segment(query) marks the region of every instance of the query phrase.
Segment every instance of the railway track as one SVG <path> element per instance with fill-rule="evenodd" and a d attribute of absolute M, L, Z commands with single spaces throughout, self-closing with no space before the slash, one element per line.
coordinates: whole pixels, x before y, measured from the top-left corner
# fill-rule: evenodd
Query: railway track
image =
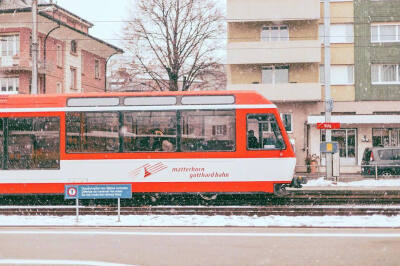
<path fill-rule="evenodd" d="M 255 206 L 222 206 L 218 207 L 202 206 L 154 206 L 132 207 L 121 207 L 121 215 L 200 215 L 213 216 L 217 215 L 228 216 L 256 216 L 258 217 L 276 215 L 277 216 L 324 216 L 328 215 L 343 216 L 380 215 L 391 216 L 400 215 L 400 206 L 380 206 L 376 205 L 360 206 L 347 206 L 281 206 L 277 207 Z M 25 215 L 32 216 L 36 215 L 45 216 L 72 216 L 76 214 L 76 208 L 72 206 L 45 206 L 41 207 L 23 206 L 10 207 L 8 206 L 0 206 L 0 215 Z M 117 207 L 101 206 L 80 206 L 79 211 L 80 215 L 117 215 Z"/>
<path fill-rule="evenodd" d="M 223 206 L 227 207 L 232 206 L 262 206 L 269 207 L 302 206 L 320 206 L 343 205 L 371 205 L 400 206 L 400 190 L 356 190 L 290 190 L 287 195 L 278 197 L 270 194 L 255 193 L 253 194 L 221 194 L 215 195 L 209 194 L 205 195 L 197 194 L 164 194 L 160 193 L 142 194 L 134 194 L 132 199 L 121 199 L 121 207 L 157 206 Z M 74 205 L 76 201 L 70 200 L 64 200 L 64 195 L 37 195 L 33 196 L 0 196 L 0 206 L 38 206 L 49 205 L 53 206 L 60 205 Z M 81 200 L 80 204 L 84 206 L 96 205 L 107 206 L 116 206 L 116 200 Z"/>

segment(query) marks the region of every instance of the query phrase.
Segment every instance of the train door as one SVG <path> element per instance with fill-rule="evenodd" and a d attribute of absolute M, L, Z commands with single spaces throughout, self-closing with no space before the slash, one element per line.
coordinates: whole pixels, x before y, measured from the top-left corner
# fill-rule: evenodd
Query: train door
<path fill-rule="evenodd" d="M 286 148 L 285 142 L 284 142 L 282 134 L 274 114 L 270 113 L 259 113 L 255 114 L 247 114 L 246 122 L 247 126 L 247 150 L 282 150 Z"/>

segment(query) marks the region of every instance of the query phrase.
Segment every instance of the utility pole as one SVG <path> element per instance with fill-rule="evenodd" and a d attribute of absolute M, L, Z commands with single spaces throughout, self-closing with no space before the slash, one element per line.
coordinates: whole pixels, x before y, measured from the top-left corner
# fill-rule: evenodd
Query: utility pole
<path fill-rule="evenodd" d="M 37 12 L 38 4 L 37 0 L 33 0 L 32 3 L 32 23 L 33 21 L 32 30 L 32 42 L 31 46 L 32 56 L 32 79 L 31 90 L 31 94 L 38 94 L 38 35 L 37 37 L 38 32 L 37 25 L 38 25 L 37 20 L 38 19 Z"/>
<path fill-rule="evenodd" d="M 331 67 L 330 40 L 330 0 L 324 0 L 324 58 L 324 62 L 325 94 L 325 122 L 330 124 L 331 120 L 331 112 L 333 108 L 333 101 L 331 98 Z M 329 152 L 325 153 L 326 157 L 326 178 L 328 179 L 332 178 L 333 174 L 333 168 L 332 153 Z M 325 142 L 331 142 L 331 130 L 326 128 L 326 137 Z"/>

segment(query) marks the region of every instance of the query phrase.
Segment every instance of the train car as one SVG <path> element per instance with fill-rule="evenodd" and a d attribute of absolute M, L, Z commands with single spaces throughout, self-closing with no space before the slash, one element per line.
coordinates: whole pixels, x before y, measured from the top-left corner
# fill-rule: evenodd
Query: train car
<path fill-rule="evenodd" d="M 295 155 L 275 105 L 255 92 L 185 92 L 117 93 L 52 95 L 0 95 L 0 194 L 63 194 L 65 184 L 132 184 L 132 192 L 192 192 L 209 193 L 262 192 L 277 193 L 292 182 L 295 164 Z"/>

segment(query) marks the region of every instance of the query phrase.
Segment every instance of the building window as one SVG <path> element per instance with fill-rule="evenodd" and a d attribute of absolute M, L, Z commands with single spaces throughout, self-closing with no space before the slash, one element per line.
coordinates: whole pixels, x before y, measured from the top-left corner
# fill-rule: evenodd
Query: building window
<path fill-rule="evenodd" d="M 13 94 L 18 93 L 19 89 L 19 78 L 17 77 L 9 77 L 5 78 L 0 78 L 0 90 L 1 88 L 0 94 Z"/>
<path fill-rule="evenodd" d="M 338 65 L 335 65 L 331 66 L 331 85 L 350 85 L 354 84 L 354 66 L 352 65 L 344 65 L 336 66 Z M 320 65 L 320 83 L 324 83 L 325 81 L 325 72 L 324 65 Z"/>
<path fill-rule="evenodd" d="M 375 25 L 371 25 L 371 43 L 390 42 L 400 42 L 400 24 L 384 24 L 378 25 L 380 24 L 373 24 Z"/>
<path fill-rule="evenodd" d="M 100 60 L 96 59 L 95 60 L 94 69 L 95 77 L 96 79 L 100 79 Z"/>
<path fill-rule="evenodd" d="M 19 35 L 2 35 L 4 36 L 0 36 L 0 66 L 12 66 L 14 63 L 13 56 L 18 56 L 19 54 L 20 41 L 19 40 Z"/>
<path fill-rule="evenodd" d="M 77 54 L 77 42 L 76 40 L 72 40 L 71 43 L 71 45 L 70 52 L 74 54 Z"/>
<path fill-rule="evenodd" d="M 212 131 L 212 135 L 215 136 L 225 136 L 227 133 L 227 125 L 213 125 Z"/>
<path fill-rule="evenodd" d="M 292 114 L 286 113 L 282 113 L 281 116 L 282 121 L 286 131 L 288 132 L 292 132 L 293 131 L 292 128 Z"/>
<path fill-rule="evenodd" d="M 71 79 L 70 80 L 71 84 L 70 82 L 70 87 L 72 90 L 76 90 L 77 88 L 76 83 L 77 73 L 76 75 L 77 71 L 76 68 L 71 67 L 70 70 Z"/>
<path fill-rule="evenodd" d="M 330 43 L 353 43 L 354 41 L 354 28 L 353 24 L 331 24 L 330 27 Z M 321 43 L 324 43 L 324 25 L 320 23 L 319 28 L 319 34 Z"/>
<path fill-rule="evenodd" d="M 57 44 L 56 59 L 57 66 L 62 67 L 62 46 L 59 44 Z"/>
<path fill-rule="evenodd" d="M 373 145 L 374 147 L 378 146 L 383 147 L 400 147 L 400 128 L 373 128 L 372 131 L 372 139 Z"/>
<path fill-rule="evenodd" d="M 266 66 L 262 68 L 262 83 L 267 84 L 284 83 L 288 83 L 289 81 L 289 66 L 285 65 L 283 66 Z"/>
<path fill-rule="evenodd" d="M 274 26 L 276 25 L 272 26 L 263 26 L 261 32 L 261 41 L 271 42 L 278 41 L 288 41 L 289 39 L 289 30 L 287 25 Z"/>
<path fill-rule="evenodd" d="M 371 83 L 374 84 L 400 84 L 400 64 L 375 64 L 371 65 Z"/>
<path fill-rule="evenodd" d="M 57 82 L 56 87 L 57 89 L 57 93 L 62 93 L 62 83 L 61 82 Z"/>

